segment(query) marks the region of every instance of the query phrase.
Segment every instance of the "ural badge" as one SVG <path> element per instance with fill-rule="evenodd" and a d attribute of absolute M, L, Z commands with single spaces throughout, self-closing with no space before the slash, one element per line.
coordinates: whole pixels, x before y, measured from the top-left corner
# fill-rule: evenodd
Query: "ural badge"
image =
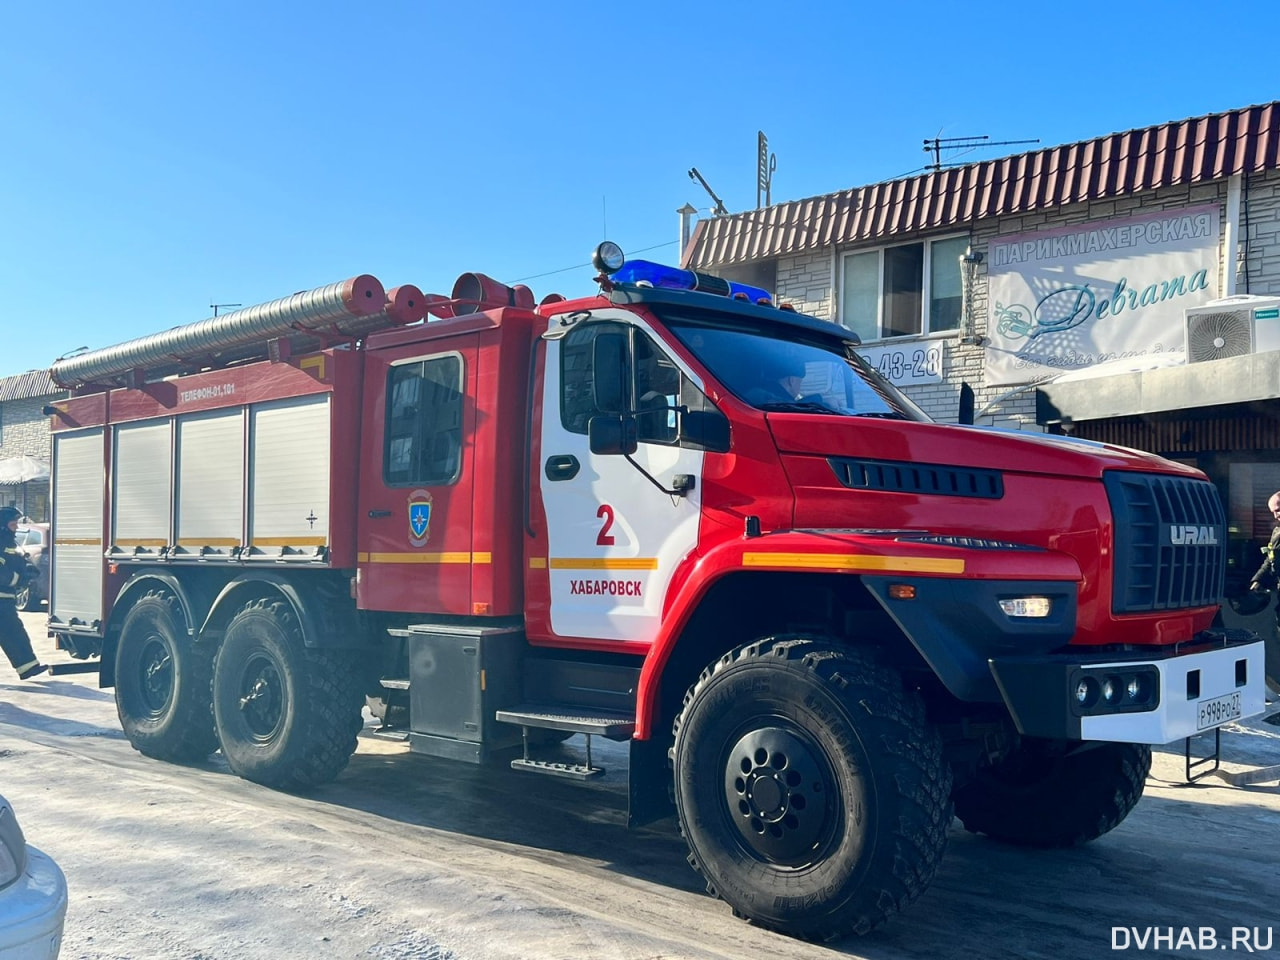
<path fill-rule="evenodd" d="M 409 540 L 412 546 L 417 547 L 423 546 L 428 542 L 432 507 L 432 498 L 430 492 L 422 489 L 411 491 L 408 502 Z"/>

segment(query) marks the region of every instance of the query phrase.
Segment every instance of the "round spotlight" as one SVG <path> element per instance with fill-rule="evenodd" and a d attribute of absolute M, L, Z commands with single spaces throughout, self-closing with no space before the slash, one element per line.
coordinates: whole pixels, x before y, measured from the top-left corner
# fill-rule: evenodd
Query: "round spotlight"
<path fill-rule="evenodd" d="M 1114 703 L 1119 693 L 1117 684 L 1110 677 L 1102 683 L 1102 697 L 1108 703 Z"/>
<path fill-rule="evenodd" d="M 1080 679 L 1075 689 L 1075 696 L 1079 705 L 1086 708 L 1092 707 L 1097 702 L 1099 695 L 1098 683 L 1095 679 L 1086 676 Z"/>
<path fill-rule="evenodd" d="M 605 275 L 612 275 L 622 268 L 625 262 L 625 256 L 619 245 L 610 241 L 605 241 L 600 244 L 593 253 L 592 262 L 594 268 Z"/>

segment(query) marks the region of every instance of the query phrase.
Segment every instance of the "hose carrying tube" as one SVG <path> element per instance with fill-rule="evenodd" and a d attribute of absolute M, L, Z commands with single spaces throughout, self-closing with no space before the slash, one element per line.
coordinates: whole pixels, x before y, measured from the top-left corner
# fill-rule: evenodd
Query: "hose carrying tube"
<path fill-rule="evenodd" d="M 106 383 L 130 373 L 196 362 L 216 354 L 302 331 L 323 330 L 385 310 L 386 295 L 381 283 L 370 275 L 360 276 L 158 333 L 57 361 L 49 371 L 55 383 L 66 389 L 98 383 Z"/>

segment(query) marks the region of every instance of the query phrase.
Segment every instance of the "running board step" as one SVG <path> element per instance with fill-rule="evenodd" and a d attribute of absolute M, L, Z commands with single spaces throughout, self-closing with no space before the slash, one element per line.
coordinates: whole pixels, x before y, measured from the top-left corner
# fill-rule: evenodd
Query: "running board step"
<path fill-rule="evenodd" d="M 379 681 L 381 686 L 385 689 L 389 690 L 408 691 L 410 688 L 410 680 L 406 679 L 383 678 Z"/>
<path fill-rule="evenodd" d="M 522 730 L 523 757 L 511 761 L 511 769 L 584 781 L 604 775 L 606 770 L 593 764 L 591 738 L 596 735 L 617 741 L 629 740 L 634 732 L 635 721 L 633 716 L 609 712 L 598 708 L 578 708 L 561 704 L 523 705 L 510 710 L 498 710 L 495 715 L 496 721 L 520 726 Z M 570 763 L 536 760 L 530 757 L 529 728 L 550 729 L 585 734 L 586 763 Z"/>
<path fill-rule="evenodd" d="M 518 758 L 511 761 L 510 767 L 515 770 L 583 781 L 590 780 L 605 774 L 606 769 L 582 764 L 574 764 Z"/>
<path fill-rule="evenodd" d="M 634 716 L 613 713 L 597 709 L 578 709 L 557 705 L 522 705 L 509 710 L 499 710 L 496 714 L 496 721 L 521 726 L 560 730 L 569 732 L 603 736 L 609 740 L 624 741 L 631 739 L 635 729 Z"/>

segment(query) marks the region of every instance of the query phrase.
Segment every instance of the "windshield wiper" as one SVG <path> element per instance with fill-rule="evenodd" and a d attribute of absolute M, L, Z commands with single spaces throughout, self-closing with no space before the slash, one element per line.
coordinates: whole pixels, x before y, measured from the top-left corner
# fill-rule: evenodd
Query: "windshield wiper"
<path fill-rule="evenodd" d="M 893 419 L 907 419 L 902 414 L 891 411 L 865 411 L 848 414 L 857 417 Z"/>

